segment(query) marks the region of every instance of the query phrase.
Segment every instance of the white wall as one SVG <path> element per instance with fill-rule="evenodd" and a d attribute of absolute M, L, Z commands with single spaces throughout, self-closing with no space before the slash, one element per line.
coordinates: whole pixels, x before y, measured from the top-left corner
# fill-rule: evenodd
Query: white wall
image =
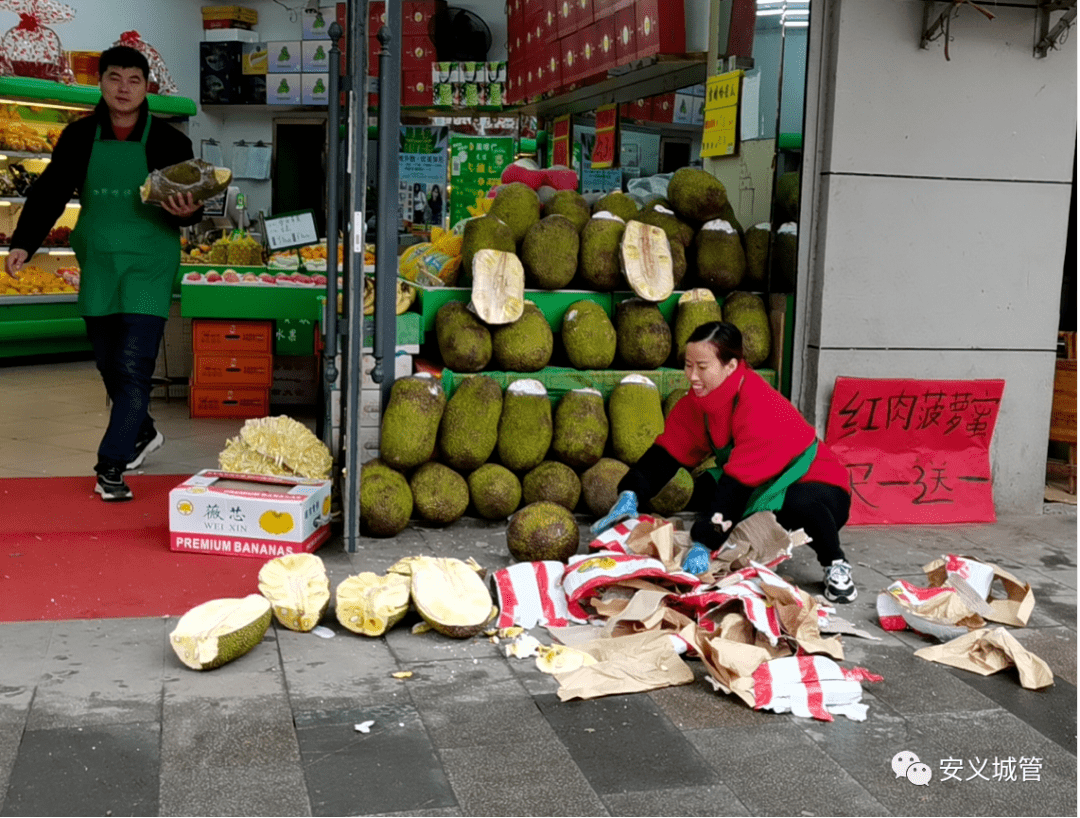
<path fill-rule="evenodd" d="M 966 6 L 952 23 L 951 60 L 945 61 L 941 40 L 919 49 L 923 0 L 836 0 L 815 10 L 818 38 L 812 45 L 808 120 L 818 122 L 816 133 L 809 127 L 800 224 L 811 229 L 802 249 L 800 322 L 806 349 L 795 387 L 803 408 L 823 431 L 835 377 L 1005 378 L 1006 386 L 991 453 L 996 504 L 1002 510 L 1037 511 L 1042 501 L 1060 295 L 1076 133 L 1076 37 L 1041 61 L 1032 57 L 1035 11 L 995 5 L 993 22 Z"/>

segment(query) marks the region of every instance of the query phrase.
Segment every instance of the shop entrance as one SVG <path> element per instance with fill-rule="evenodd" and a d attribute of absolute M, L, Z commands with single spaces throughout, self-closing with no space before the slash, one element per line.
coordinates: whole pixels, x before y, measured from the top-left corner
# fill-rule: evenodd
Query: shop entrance
<path fill-rule="evenodd" d="M 326 122 L 324 118 L 306 118 L 302 119 L 278 119 L 274 120 L 273 155 L 273 187 L 271 205 L 274 214 L 311 209 L 314 213 L 319 236 L 325 235 Z"/>

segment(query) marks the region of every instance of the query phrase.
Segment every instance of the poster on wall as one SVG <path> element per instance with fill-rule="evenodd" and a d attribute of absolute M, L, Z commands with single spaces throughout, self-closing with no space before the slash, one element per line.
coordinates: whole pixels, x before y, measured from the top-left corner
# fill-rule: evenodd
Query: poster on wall
<path fill-rule="evenodd" d="M 704 127 L 702 140 L 701 157 L 711 157 L 733 155 L 737 153 L 739 144 L 738 121 L 741 80 L 744 72 L 739 70 L 707 78 L 704 108 Z"/>
<path fill-rule="evenodd" d="M 399 159 L 399 212 L 403 230 L 407 232 L 428 232 L 434 226 L 446 227 L 447 154 L 449 134 L 447 127 L 413 126 L 402 126 L 400 130 Z"/>
<path fill-rule="evenodd" d="M 995 521 L 989 451 L 1005 385 L 1004 380 L 954 380 L 836 378 L 825 441 L 848 470 L 852 501 L 848 525 L 976 523 Z"/>
<path fill-rule="evenodd" d="M 450 181 L 451 185 L 449 225 L 453 226 L 460 221 L 486 212 L 485 200 L 489 191 L 500 184 L 503 170 L 514 160 L 515 142 L 514 137 L 498 137 L 451 134 L 449 139 L 450 149 Z"/>

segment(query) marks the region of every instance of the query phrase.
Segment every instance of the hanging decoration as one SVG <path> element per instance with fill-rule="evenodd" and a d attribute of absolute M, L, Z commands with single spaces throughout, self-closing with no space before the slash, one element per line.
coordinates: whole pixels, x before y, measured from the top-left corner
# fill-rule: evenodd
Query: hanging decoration
<path fill-rule="evenodd" d="M 120 39 L 113 43 L 113 46 L 126 46 L 134 48 L 145 56 L 149 64 L 148 92 L 153 94 L 168 95 L 178 94 L 179 90 L 172 78 L 166 65 L 160 54 L 154 47 L 142 40 L 138 32 L 131 30 L 121 34 Z"/>
<path fill-rule="evenodd" d="M 0 55 L 5 56 L 0 62 L 0 74 L 38 78 L 73 84 L 75 79 L 58 36 L 48 25 L 74 20 L 75 8 L 52 0 L 0 0 L 0 10 L 10 11 L 20 16 L 19 24 L 5 33 L 0 41 Z"/>

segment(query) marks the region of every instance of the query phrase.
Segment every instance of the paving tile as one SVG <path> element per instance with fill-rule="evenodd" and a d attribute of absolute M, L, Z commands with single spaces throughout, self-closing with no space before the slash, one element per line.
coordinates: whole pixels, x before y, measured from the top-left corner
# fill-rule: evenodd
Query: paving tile
<path fill-rule="evenodd" d="M 1075 630 L 1064 626 L 1035 629 L 1030 628 L 1010 629 L 1010 633 L 1027 649 L 1046 662 L 1054 674 L 1056 679 L 1063 679 L 1073 685 L 1077 685 L 1077 654 Z"/>
<path fill-rule="evenodd" d="M 0 815 L 154 815 L 158 814 L 159 726 L 155 723 L 127 723 L 36 730 L 25 732 Z"/>
<path fill-rule="evenodd" d="M 395 812 L 383 812 L 377 814 L 391 818 L 405 818 L 409 816 L 430 816 L 434 818 L 441 816 L 445 816 L 450 817 L 463 815 L 459 808 L 455 807 L 442 808 Z"/>
<path fill-rule="evenodd" d="M 512 816 L 516 815 L 575 816 L 608 815 L 607 809 L 573 761 L 566 747 L 556 738 L 539 738 L 526 744 L 508 744 L 446 749 L 440 753 L 446 773 L 462 811 L 466 815 Z"/>
<path fill-rule="evenodd" d="M 738 697 L 714 690 L 708 681 L 709 673 L 701 661 L 689 661 L 688 665 L 694 673 L 696 679 L 693 683 L 651 691 L 647 694 L 675 726 L 681 729 L 699 729 L 730 726 L 747 726 L 762 723 L 762 714 L 751 709 Z"/>
<path fill-rule="evenodd" d="M 721 783 L 726 785 L 750 815 L 887 815 L 883 806 L 839 764 L 818 748 L 788 716 L 772 714 L 772 722 L 750 727 L 733 727 L 686 731 L 686 736 L 700 754 L 716 771 Z M 822 728 L 831 733 L 848 727 L 848 720 L 842 717 Z"/>
<path fill-rule="evenodd" d="M 21 742 L 27 715 L 27 705 L 14 706 L 0 703 L 0 813 L 2 811 L 9 780 Z"/>
<path fill-rule="evenodd" d="M 498 646 L 492 643 L 483 635 L 465 639 L 458 639 L 445 636 L 433 630 L 417 634 L 411 633 L 410 624 L 418 620 L 408 617 L 384 636 L 387 644 L 403 669 L 412 669 L 412 665 L 434 661 L 469 659 L 483 660 L 503 656 Z"/>
<path fill-rule="evenodd" d="M 53 622 L 15 622 L 2 624 L 3 661 L 0 661 L 0 700 L 6 706 L 14 708 L 28 708 L 34 695 L 35 688 L 41 679 L 53 633 L 57 624 Z M 5 553 L 0 546 L 0 555 Z"/>
<path fill-rule="evenodd" d="M 389 812 L 452 808 L 457 804 L 434 748 L 415 709 L 407 705 L 371 705 L 332 713 L 297 714 L 297 736 L 313 815 L 365 815 Z M 373 720 L 369 733 L 358 732 L 354 725 Z"/>
<path fill-rule="evenodd" d="M 583 701 L 562 702 L 555 696 L 539 696 L 535 701 L 594 790 L 601 794 L 676 787 L 711 785 L 717 783 L 717 776 L 699 756 L 683 734 L 669 720 L 650 697 L 638 695 L 621 695 Z"/>
<path fill-rule="evenodd" d="M 710 786 L 607 794 L 601 797 L 612 816 L 708 816 L 749 814 L 747 809 L 726 786 L 718 784 Z"/>
<path fill-rule="evenodd" d="M 162 780 L 159 816 L 214 816 L 237 815 L 281 816 L 307 816 L 312 814 L 306 791 L 303 773 L 299 766 L 283 770 L 277 763 L 269 765 L 252 763 L 241 767 L 203 767 L 193 770 L 182 779 Z"/>

